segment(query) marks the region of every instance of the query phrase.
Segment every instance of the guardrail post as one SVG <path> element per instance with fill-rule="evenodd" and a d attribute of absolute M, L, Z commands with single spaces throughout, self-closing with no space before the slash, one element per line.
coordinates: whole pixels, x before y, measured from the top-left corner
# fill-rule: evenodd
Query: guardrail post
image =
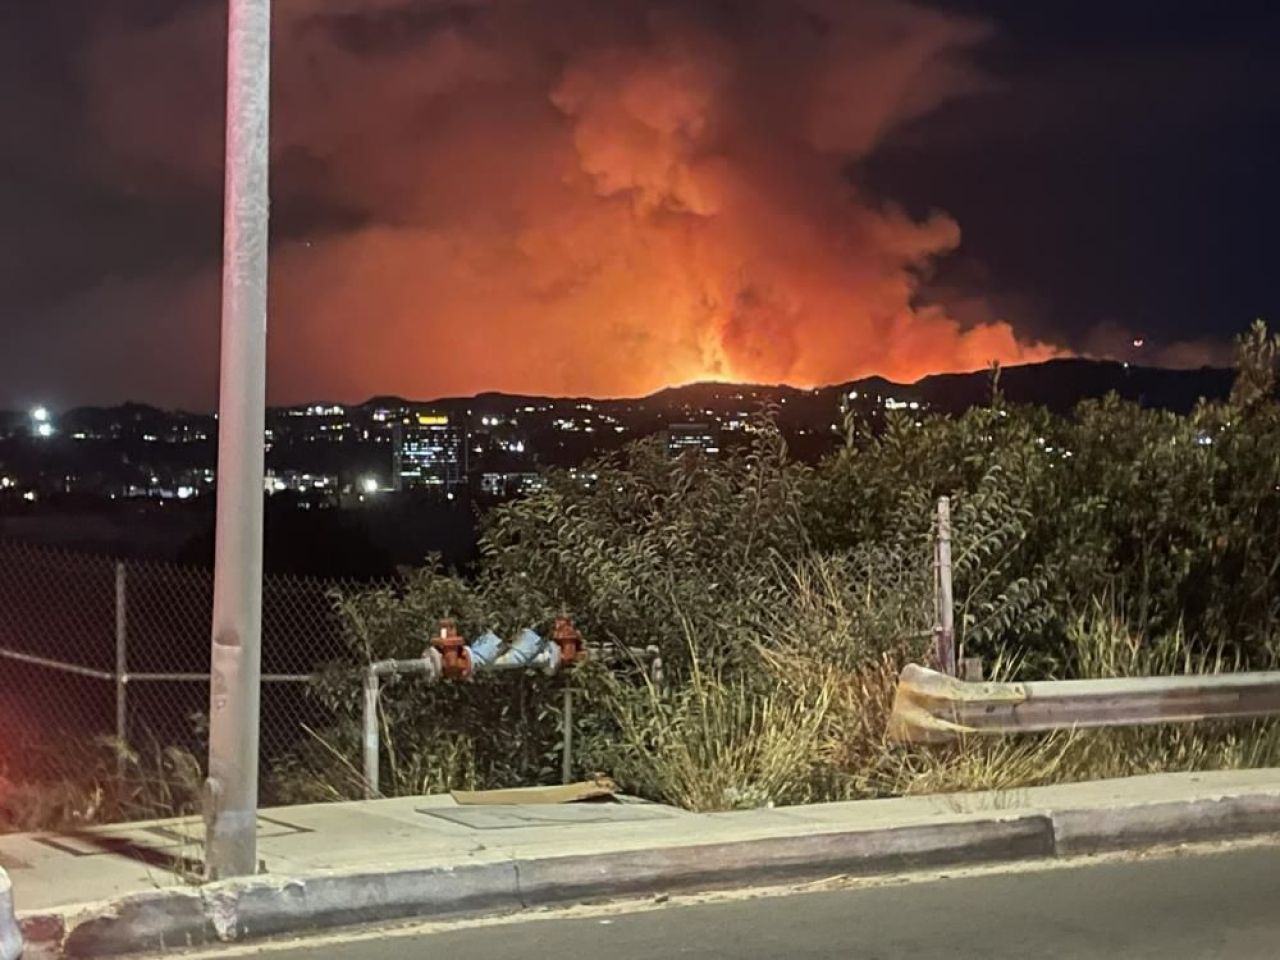
<path fill-rule="evenodd" d="M 937 506 L 937 535 L 935 549 L 935 603 L 936 611 L 934 649 L 934 657 L 938 670 L 950 676 L 957 675 L 957 658 L 954 627 L 954 603 L 952 574 L 950 498 L 945 496 L 939 498 Z"/>
<path fill-rule="evenodd" d="M 118 773 L 123 773 L 124 759 L 124 749 L 129 739 L 127 694 L 128 672 L 127 641 L 127 576 L 126 565 L 122 562 L 116 562 L 115 569 L 115 677 L 116 708 L 115 729 L 118 756 L 117 765 Z"/>

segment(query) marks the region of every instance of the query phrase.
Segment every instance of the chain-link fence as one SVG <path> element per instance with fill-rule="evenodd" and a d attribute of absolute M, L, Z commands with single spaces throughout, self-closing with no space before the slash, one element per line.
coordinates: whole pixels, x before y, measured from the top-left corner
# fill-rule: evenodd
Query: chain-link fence
<path fill-rule="evenodd" d="M 106 737 L 142 749 L 178 747 L 204 758 L 213 583 L 208 569 L 149 562 L 130 562 L 0 541 L 0 768 L 30 775 L 66 772 L 57 768 L 73 759 L 72 745 Z M 261 723 L 261 755 L 265 766 L 289 754 L 306 732 L 325 723 L 325 710 L 308 692 L 309 676 L 343 655 L 345 649 L 330 595 L 336 589 L 354 589 L 369 584 L 269 575 L 264 582 Z"/>

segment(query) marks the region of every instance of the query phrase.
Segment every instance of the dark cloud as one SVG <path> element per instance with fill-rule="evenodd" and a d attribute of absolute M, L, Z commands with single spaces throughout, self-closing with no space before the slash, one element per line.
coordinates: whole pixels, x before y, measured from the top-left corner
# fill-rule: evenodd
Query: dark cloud
<path fill-rule="evenodd" d="M 916 208 L 941 205 L 966 228 L 961 254 L 942 263 L 937 282 L 1000 297 L 1013 294 L 1029 307 L 1014 314 L 1028 335 L 1053 336 L 1080 350 L 1092 348 L 1094 328 L 1122 327 L 1146 332 L 1151 341 L 1217 344 L 1213 352 L 1257 316 L 1276 318 L 1280 300 L 1270 279 L 1270 235 L 1280 216 L 1280 189 L 1267 160 L 1280 145 L 1280 101 L 1264 92 L 1280 85 L 1280 62 L 1273 53 L 1280 34 L 1280 6 L 1251 0 L 1226 5 L 1199 0 L 1173 5 L 1144 0 L 1127 3 L 1027 4 L 1003 0 L 951 4 L 968 11 L 979 8 L 999 21 L 1000 31 L 978 57 L 991 86 L 979 96 L 952 102 L 923 122 L 896 130 L 872 159 L 868 183 Z"/>

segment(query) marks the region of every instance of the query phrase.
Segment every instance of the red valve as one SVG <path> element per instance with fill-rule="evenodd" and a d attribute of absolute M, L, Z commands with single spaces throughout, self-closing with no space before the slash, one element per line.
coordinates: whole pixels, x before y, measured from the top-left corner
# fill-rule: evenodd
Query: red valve
<path fill-rule="evenodd" d="M 432 638 L 431 644 L 440 653 L 443 677 L 447 679 L 465 679 L 472 674 L 472 664 L 471 655 L 464 639 L 457 631 L 455 622 L 451 620 L 443 620 L 440 624 L 439 633 Z"/>
<path fill-rule="evenodd" d="M 555 621 L 551 640 L 559 647 L 561 665 L 567 666 L 578 660 L 585 659 L 587 654 L 585 643 L 581 634 L 576 628 L 569 617 L 558 617 Z"/>

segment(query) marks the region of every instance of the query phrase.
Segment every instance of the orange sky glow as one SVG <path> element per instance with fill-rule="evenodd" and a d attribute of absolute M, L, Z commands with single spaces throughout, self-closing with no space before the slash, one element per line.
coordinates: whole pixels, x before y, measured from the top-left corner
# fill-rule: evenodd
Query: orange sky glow
<path fill-rule="evenodd" d="M 728 27 L 694 4 L 494 0 L 463 5 L 471 12 L 418 25 L 415 44 L 372 33 L 355 43 L 336 18 L 347 8 L 405 8 L 398 0 L 332 0 L 321 15 L 311 3 L 285 1 L 277 5 L 273 188 L 277 211 L 342 208 L 352 214 L 339 227 L 303 234 L 278 233 L 272 261 L 271 392 L 275 400 L 395 393 L 423 397 L 491 390 L 568 395 L 631 396 L 696 379 L 817 385 L 875 373 L 906 381 L 932 372 L 1043 360 L 1059 350 L 1026 339 L 1001 315 L 959 322 L 944 303 L 922 303 L 921 288 L 935 263 L 962 243 L 961 227 L 943 211 L 911 216 L 848 175 L 892 130 L 982 86 L 965 56 L 987 32 L 981 24 L 895 0 L 743 3 Z M 152 26 L 105 36 L 98 60 L 114 67 L 112 82 L 95 85 L 98 115 L 122 178 L 148 171 L 152 184 L 217 183 L 221 133 L 183 125 L 205 84 L 217 82 L 222 65 L 207 37 L 221 30 L 218 4 Z M 216 275 L 172 276 L 173 304 L 216 310 Z M 185 128 L 193 140 L 182 161 L 157 169 L 161 138 Z M 156 75 L 187 78 L 173 84 L 153 84 Z"/>

